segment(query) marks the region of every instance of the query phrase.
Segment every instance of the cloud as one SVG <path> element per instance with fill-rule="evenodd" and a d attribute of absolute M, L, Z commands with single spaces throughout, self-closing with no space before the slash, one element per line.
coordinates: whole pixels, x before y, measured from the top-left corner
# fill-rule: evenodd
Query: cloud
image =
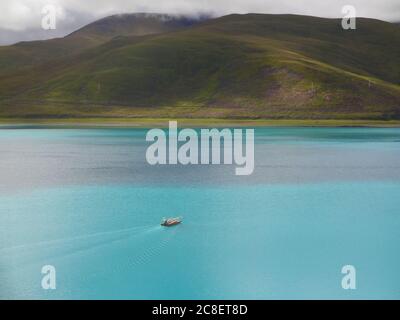
<path fill-rule="evenodd" d="M 217 16 L 232 13 L 283 13 L 302 14 L 326 17 L 340 17 L 342 6 L 350 4 L 357 8 L 357 16 L 370 17 L 390 21 L 400 21 L 400 0 L 394 0 L 258 0 L 0 0 L 0 44 L 9 41 L 16 40 L 34 37 L 35 32 L 40 37 L 50 37 L 55 34 L 64 35 L 73 30 L 97 19 L 105 16 L 118 13 L 147 12 L 192 15 L 205 14 L 213 14 Z M 49 4 L 56 6 L 59 10 L 58 21 L 58 31 L 45 33 L 40 28 L 42 16 L 42 8 Z"/>

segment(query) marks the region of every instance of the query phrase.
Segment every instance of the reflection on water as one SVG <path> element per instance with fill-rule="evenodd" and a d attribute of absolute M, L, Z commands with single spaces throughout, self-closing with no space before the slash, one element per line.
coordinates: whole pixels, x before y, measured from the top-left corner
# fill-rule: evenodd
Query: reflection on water
<path fill-rule="evenodd" d="M 251 176 L 235 176 L 233 166 L 149 166 L 145 161 L 145 131 L 140 129 L 74 130 L 34 129 L 0 130 L 0 298 L 130 298 L 143 299 L 238 298 L 400 298 L 400 259 L 398 255 L 400 239 L 400 197 L 400 129 L 326 128 L 256 128 L 255 171 Z M 354 291 L 341 290 L 341 267 L 346 264 L 354 264 L 358 272 L 358 289 Z M 54 292 L 41 290 L 41 267 L 46 264 L 55 265 L 57 272 L 57 288 Z M 158 224 L 163 216 L 184 216 L 184 224 L 171 228 L 163 228 Z"/>
<path fill-rule="evenodd" d="M 400 129 L 354 128 L 257 128 L 256 133 L 255 164 L 256 168 L 253 175 L 246 177 L 234 176 L 234 166 L 227 165 L 215 166 L 204 165 L 190 166 L 173 165 L 163 166 L 150 166 L 145 159 L 145 150 L 148 145 L 145 141 L 145 130 L 135 129 L 79 130 L 41 130 L 25 129 L 0 131 L 0 175 L 2 179 L 0 186 L 0 192 L 19 191 L 23 189 L 34 189 L 53 186 L 113 184 L 186 184 L 235 185 L 242 184 L 301 183 L 331 181 L 400 180 L 400 148 L 398 147 L 400 139 Z"/>

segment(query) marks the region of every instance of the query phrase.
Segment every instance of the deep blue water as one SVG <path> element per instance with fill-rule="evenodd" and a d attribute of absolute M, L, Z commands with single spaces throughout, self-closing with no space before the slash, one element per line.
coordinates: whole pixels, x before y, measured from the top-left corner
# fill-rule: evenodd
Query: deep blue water
<path fill-rule="evenodd" d="M 45 299 L 99 298 L 132 299 L 328 299 L 377 299 L 400 299 L 400 129 L 345 128 L 256 128 L 255 170 L 252 176 L 234 176 L 234 166 L 149 166 L 145 159 L 145 129 L 54 129 L 20 128 L 0 130 L 0 298 Z M 41 268 L 45 265 L 54 265 L 57 273 L 57 289 L 46 291 L 41 288 Z M 344 290 L 341 286 L 341 267 L 348 264 L 356 266 L 357 290 Z M 184 224 L 168 229 L 158 226 L 164 216 L 184 216 Z"/>

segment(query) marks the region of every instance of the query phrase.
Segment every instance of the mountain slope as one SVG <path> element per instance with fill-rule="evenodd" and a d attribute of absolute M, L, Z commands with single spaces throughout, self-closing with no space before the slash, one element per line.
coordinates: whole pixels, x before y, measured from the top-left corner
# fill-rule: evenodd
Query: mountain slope
<path fill-rule="evenodd" d="M 174 31 L 191 26 L 202 20 L 161 14 L 136 13 L 129 14 L 113 15 L 94 22 L 78 30 L 63 38 L 39 41 L 21 42 L 11 46 L 0 46 L 0 74 L 13 71 L 24 67 L 31 66 L 66 57 L 70 55 L 75 54 L 104 43 L 118 36 L 141 36 L 155 34 L 159 34 Z"/>
<path fill-rule="evenodd" d="M 346 119 L 400 119 L 400 30 L 396 25 L 372 19 L 358 19 L 356 31 L 343 31 L 339 20 L 290 15 L 250 15 L 232 15 L 206 21 L 196 26 L 160 34 L 149 34 L 141 36 L 123 33 L 118 27 L 106 28 L 122 35 L 107 41 L 107 32 L 102 30 L 101 24 L 83 29 L 79 33 L 86 36 L 87 32 L 100 43 L 81 52 L 47 64 L 34 66 L 28 70 L 0 76 L 0 116 L 50 117 L 119 116 L 140 117 L 180 117 Z"/>

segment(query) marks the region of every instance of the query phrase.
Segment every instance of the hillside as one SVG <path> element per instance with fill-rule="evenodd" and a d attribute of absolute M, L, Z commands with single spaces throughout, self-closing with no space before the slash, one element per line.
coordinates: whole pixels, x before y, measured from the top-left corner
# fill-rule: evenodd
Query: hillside
<path fill-rule="evenodd" d="M 42 41 L 21 42 L 11 46 L 0 46 L 0 74 L 7 72 L 11 72 L 17 68 L 31 66 L 66 57 L 70 55 L 79 53 L 85 50 L 102 44 L 118 36 L 141 36 L 175 31 L 196 24 L 200 20 L 183 17 L 176 17 L 163 14 L 133 13 L 135 14 L 129 14 L 113 15 L 94 22 L 76 31 L 65 37 Z"/>
<path fill-rule="evenodd" d="M 45 63 L 38 62 L 31 64 L 19 61 L 10 64 L 14 66 L 0 73 L 0 117 L 162 117 L 267 119 L 274 118 L 297 119 L 400 119 L 400 29 L 394 24 L 371 19 L 358 19 L 356 31 L 343 31 L 340 20 L 291 15 L 272 15 L 250 14 L 227 16 L 202 22 L 195 25 L 188 20 L 171 20 L 153 16 L 141 16 L 140 27 L 123 17 L 108 18 L 83 28 L 63 39 L 45 41 L 34 45 L 29 42 L 29 49 L 42 54 Z M 64 53 L 53 60 L 46 57 L 46 53 L 53 52 L 58 45 Z M 0 61 L 7 61 L 0 49 Z M 65 46 L 73 49 L 65 50 Z"/>

